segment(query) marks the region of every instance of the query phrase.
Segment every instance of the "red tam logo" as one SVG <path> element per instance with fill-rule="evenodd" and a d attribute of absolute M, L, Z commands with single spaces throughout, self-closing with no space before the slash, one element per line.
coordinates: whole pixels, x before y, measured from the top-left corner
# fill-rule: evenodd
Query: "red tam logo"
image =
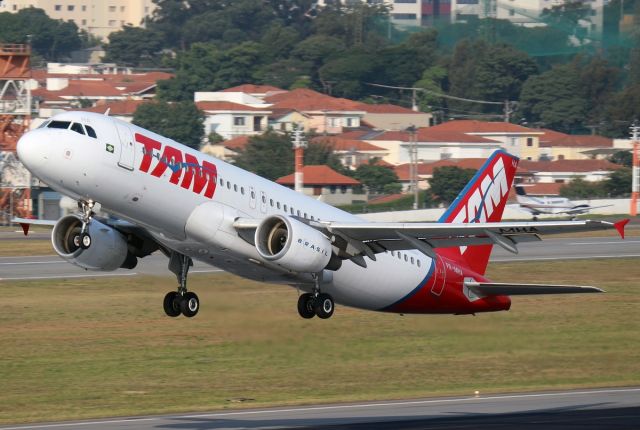
<path fill-rule="evenodd" d="M 150 173 L 152 176 L 161 177 L 169 168 L 172 172 L 169 180 L 172 184 L 179 185 L 185 189 L 190 189 L 196 194 L 200 194 L 204 191 L 204 196 L 211 199 L 215 193 L 217 176 L 217 169 L 215 165 L 206 161 L 199 162 L 196 157 L 171 146 L 165 145 L 161 153 L 162 144 L 158 141 L 137 133 L 135 135 L 135 140 L 143 145 L 143 155 L 139 170 L 145 173 Z M 153 158 L 158 161 L 150 172 Z"/>

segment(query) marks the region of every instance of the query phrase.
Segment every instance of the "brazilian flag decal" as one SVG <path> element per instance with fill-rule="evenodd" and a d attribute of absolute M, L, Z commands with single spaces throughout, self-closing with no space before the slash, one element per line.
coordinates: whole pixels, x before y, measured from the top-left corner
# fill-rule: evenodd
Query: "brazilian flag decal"
<path fill-rule="evenodd" d="M 110 153 L 114 153 L 114 145 L 107 143 L 106 146 L 106 151 Z"/>

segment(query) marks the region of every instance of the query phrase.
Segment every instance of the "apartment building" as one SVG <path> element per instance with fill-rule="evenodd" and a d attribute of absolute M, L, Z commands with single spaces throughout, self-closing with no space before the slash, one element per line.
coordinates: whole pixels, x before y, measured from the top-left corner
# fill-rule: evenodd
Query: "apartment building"
<path fill-rule="evenodd" d="M 75 22 L 78 27 L 96 36 L 104 39 L 112 32 L 120 30 L 125 25 L 141 26 L 144 18 L 151 15 L 156 7 L 152 0 L 3 0 L 0 4 L 0 12 L 6 12 L 15 13 L 26 8 L 33 7 L 43 9 L 50 18 Z"/>

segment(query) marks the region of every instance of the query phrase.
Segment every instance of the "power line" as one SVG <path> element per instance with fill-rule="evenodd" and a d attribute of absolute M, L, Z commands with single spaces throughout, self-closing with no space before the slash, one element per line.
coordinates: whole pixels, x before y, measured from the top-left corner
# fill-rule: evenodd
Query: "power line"
<path fill-rule="evenodd" d="M 438 97 L 456 100 L 461 101 L 477 103 L 483 104 L 500 105 L 504 105 L 504 102 L 495 102 L 463 98 L 444 94 L 422 88 L 412 87 L 403 87 L 386 85 L 370 83 L 364 83 L 371 86 L 393 89 L 407 90 L 424 92 Z"/>

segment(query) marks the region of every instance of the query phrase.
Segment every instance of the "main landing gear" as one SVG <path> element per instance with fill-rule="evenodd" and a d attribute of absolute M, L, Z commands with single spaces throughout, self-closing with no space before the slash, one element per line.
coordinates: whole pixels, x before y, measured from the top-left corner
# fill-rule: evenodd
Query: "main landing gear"
<path fill-rule="evenodd" d="M 314 293 L 305 293 L 299 296 L 297 307 L 299 315 L 303 318 L 308 319 L 317 316 L 322 319 L 328 319 L 333 315 L 335 307 L 333 298 L 328 294 L 320 292 L 318 276 L 314 276 L 315 284 Z"/>
<path fill-rule="evenodd" d="M 91 245 L 92 239 L 88 232 L 88 227 L 91 220 L 95 214 L 93 211 L 93 209 L 95 202 L 91 201 L 79 201 L 78 206 L 82 213 L 82 226 L 80 232 L 73 237 L 73 242 L 75 246 L 87 250 Z"/>
<path fill-rule="evenodd" d="M 177 317 L 181 314 L 189 318 L 193 317 L 199 312 L 199 298 L 195 293 L 187 291 L 187 277 L 189 268 L 193 265 L 192 259 L 185 255 L 173 252 L 172 251 L 169 263 L 169 269 L 176 274 L 179 284 L 178 290 L 167 293 L 164 299 L 163 306 L 165 313 L 171 317 Z"/>

